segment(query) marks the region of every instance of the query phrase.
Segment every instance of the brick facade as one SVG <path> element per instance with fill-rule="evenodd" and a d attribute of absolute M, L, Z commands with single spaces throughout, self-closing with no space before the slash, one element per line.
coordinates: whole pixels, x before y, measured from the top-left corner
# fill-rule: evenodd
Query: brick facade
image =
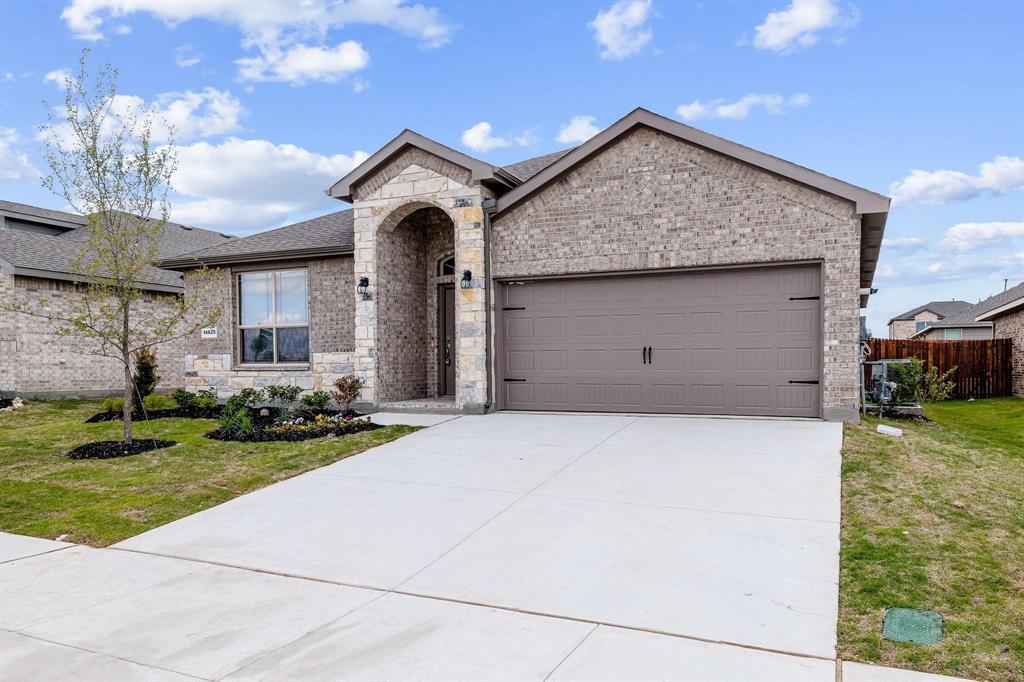
<path fill-rule="evenodd" d="M 26 397 L 92 396 L 118 394 L 124 390 L 123 367 L 118 360 L 79 352 L 96 349 L 96 342 L 85 338 L 60 336 L 56 333 L 61 324 L 41 317 L 0 310 L 0 394 L 14 394 Z M 82 295 L 83 287 L 67 281 L 10 276 L 0 272 L 0 295 L 15 304 L 54 315 L 69 315 Z M 161 380 L 157 389 L 170 390 L 184 386 L 183 339 L 177 339 L 154 346 Z M 144 292 L 137 305 L 146 315 L 172 313 L 175 295 Z"/>
<path fill-rule="evenodd" d="M 306 267 L 308 272 L 310 339 L 310 362 L 300 366 L 278 367 L 271 365 L 240 367 L 237 362 L 237 298 L 235 284 L 237 272 L 228 267 L 186 272 L 186 291 L 196 299 L 191 322 L 206 320 L 220 305 L 220 314 L 216 321 L 217 335 L 216 339 L 203 339 L 198 330 L 184 341 L 184 382 L 190 390 L 213 389 L 224 399 L 244 387 L 258 387 L 275 384 L 296 384 L 307 390 L 329 390 L 335 378 L 353 372 L 354 314 L 351 297 L 355 286 L 352 257 L 345 257 L 266 265 L 266 269 Z"/>
<path fill-rule="evenodd" d="M 1011 338 L 1013 345 L 1012 369 L 1013 377 L 1012 385 L 1014 395 L 1024 397 L 1024 307 L 1015 311 L 994 319 L 995 338 Z"/>
<path fill-rule="evenodd" d="M 856 419 L 858 390 L 859 274 L 860 222 L 851 202 L 806 187 L 647 128 L 639 128 L 569 172 L 543 190 L 493 219 L 491 245 L 493 276 L 500 277 L 619 271 L 731 264 L 821 260 L 823 266 L 823 396 L 825 417 Z"/>
<path fill-rule="evenodd" d="M 490 239 L 491 275 L 498 278 L 785 262 L 822 263 L 824 417 L 857 419 L 860 260 L 860 219 L 853 203 L 646 128 L 637 128 L 517 205 L 494 217 Z M 353 257 L 310 264 L 311 343 L 313 359 L 308 369 L 240 368 L 234 364 L 234 296 L 231 271 L 216 268 L 198 289 L 207 306 L 228 302 L 218 326 L 231 332 L 214 340 L 190 339 L 186 353 L 187 383 L 193 387 L 212 386 L 224 396 L 244 386 L 293 381 L 307 389 L 327 387 L 335 375 L 355 371 L 365 381 L 362 402 L 373 404 L 438 395 L 437 326 L 438 284 L 456 281 L 464 270 L 472 271 L 472 287 L 456 289 L 456 406 L 466 411 L 483 411 L 489 398 L 487 359 L 488 315 L 494 312 L 493 288 L 486 278 L 483 201 L 493 196 L 490 190 L 473 182 L 468 171 L 414 147 L 403 152 L 352 189 L 354 209 Z M 455 276 L 438 276 L 438 260 L 455 255 Z M 356 294 L 355 283 L 364 276 L 369 282 L 370 296 Z"/>

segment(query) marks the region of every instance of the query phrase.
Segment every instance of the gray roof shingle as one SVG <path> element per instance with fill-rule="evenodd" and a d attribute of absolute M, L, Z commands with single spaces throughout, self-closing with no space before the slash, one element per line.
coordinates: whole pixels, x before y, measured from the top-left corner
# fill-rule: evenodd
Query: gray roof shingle
<path fill-rule="evenodd" d="M 969 305 L 965 308 L 937 322 L 931 324 L 929 328 L 983 327 L 993 326 L 991 321 L 976 321 L 978 316 L 1002 306 L 1024 296 L 1024 281 L 1016 286 L 1009 288 L 1005 291 L 982 300 L 978 304 Z"/>
<path fill-rule="evenodd" d="M 576 148 L 570 148 L 528 159 L 504 166 L 504 170 L 511 173 L 524 182 L 528 180 L 548 166 L 557 161 Z"/>
<path fill-rule="evenodd" d="M 948 301 L 933 301 L 910 310 L 889 320 L 890 323 L 896 320 L 907 320 L 912 319 L 918 314 L 923 311 L 931 311 L 943 319 L 964 311 L 972 307 L 972 304 L 966 301 L 952 300 Z"/>
<path fill-rule="evenodd" d="M 45 221 L 58 221 L 70 229 L 60 234 L 50 235 L 16 229 L 0 229 L 0 258 L 10 264 L 17 274 L 73 280 L 80 274 L 72 271 L 71 263 L 80 252 L 89 235 L 88 218 L 77 214 L 12 202 L 0 199 L 0 214 L 31 222 L 33 217 Z M 159 255 L 163 258 L 175 257 L 185 252 L 233 241 L 230 236 L 208 230 L 166 222 L 159 243 Z M 183 286 L 180 274 L 159 268 L 147 268 L 143 277 L 143 284 L 180 290 Z"/>
<path fill-rule="evenodd" d="M 308 220 L 225 242 L 211 247 L 190 252 L 165 260 L 162 264 L 167 267 L 194 267 L 202 263 L 213 264 L 302 255 L 351 253 L 353 246 L 353 209 L 347 209 Z"/>

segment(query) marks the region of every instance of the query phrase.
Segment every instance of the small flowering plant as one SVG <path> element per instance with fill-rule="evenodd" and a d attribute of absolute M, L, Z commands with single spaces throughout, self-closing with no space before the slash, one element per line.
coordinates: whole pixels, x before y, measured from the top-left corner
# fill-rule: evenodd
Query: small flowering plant
<path fill-rule="evenodd" d="M 343 427 L 353 421 L 354 417 L 341 413 L 331 415 L 317 414 L 310 419 L 302 416 L 282 421 L 267 429 L 282 433 L 295 432 L 324 432 L 324 435 L 342 431 L 339 427 Z"/>

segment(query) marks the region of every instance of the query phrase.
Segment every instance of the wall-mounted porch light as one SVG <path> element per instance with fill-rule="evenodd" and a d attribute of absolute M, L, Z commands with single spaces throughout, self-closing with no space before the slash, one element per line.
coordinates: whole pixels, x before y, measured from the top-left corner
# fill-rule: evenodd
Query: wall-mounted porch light
<path fill-rule="evenodd" d="M 467 289 L 472 288 L 472 272 L 469 270 L 465 270 L 462 274 L 460 285 L 461 289 Z"/>
<path fill-rule="evenodd" d="M 369 299 L 369 281 L 368 277 L 364 276 L 360 278 L 356 288 L 357 293 L 362 296 L 364 300 Z"/>

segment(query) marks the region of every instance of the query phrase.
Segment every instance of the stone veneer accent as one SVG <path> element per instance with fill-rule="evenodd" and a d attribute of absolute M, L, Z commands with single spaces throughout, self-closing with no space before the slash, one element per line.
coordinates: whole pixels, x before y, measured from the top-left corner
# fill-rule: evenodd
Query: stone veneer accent
<path fill-rule="evenodd" d="M 1013 394 L 1024 398 L 1024 308 L 1023 308 L 994 319 L 994 338 L 1011 338 L 1013 343 L 1012 356 L 1012 378 Z"/>
<path fill-rule="evenodd" d="M 473 272 L 473 288 L 456 290 L 456 405 L 464 411 L 481 412 L 487 399 L 486 342 L 486 292 L 484 280 L 484 245 L 482 200 L 492 195 L 483 186 L 470 186 L 469 172 L 417 149 L 406 151 L 354 189 L 355 280 L 364 276 L 369 279 L 372 295 L 368 301 L 356 295 L 355 367 L 366 383 L 362 399 L 370 404 L 393 398 L 395 384 L 390 378 L 394 372 L 404 372 L 403 368 L 395 366 L 387 341 L 380 343 L 378 321 L 394 313 L 388 302 L 389 294 L 401 295 L 421 306 L 423 298 L 412 289 L 401 293 L 383 264 L 395 248 L 392 232 L 405 218 L 420 209 L 432 207 L 442 210 L 452 222 L 453 242 L 457 274 L 467 269 Z M 407 347 L 425 337 L 414 331 L 404 343 Z M 429 267 L 431 258 L 426 258 L 414 267 Z M 435 325 L 434 317 L 424 323 L 428 330 Z"/>
<path fill-rule="evenodd" d="M 96 347 L 94 341 L 73 337 L 61 337 L 55 332 L 62 324 L 39 317 L 0 309 L 0 394 L 49 397 L 72 396 L 93 396 L 117 394 L 123 391 L 123 368 L 117 359 L 80 353 L 78 349 L 88 350 Z M 0 297 L 28 308 L 65 316 L 71 313 L 76 301 L 84 290 L 83 286 L 67 281 L 12 276 L 0 272 Z M 170 390 L 184 386 L 183 360 L 183 339 L 176 339 L 154 347 L 159 365 L 160 390 Z M 137 305 L 148 314 L 156 307 L 165 307 L 170 313 L 174 294 L 144 292 Z"/>
<path fill-rule="evenodd" d="M 237 270 L 227 267 L 185 272 L 188 296 L 196 296 L 192 321 L 205 319 L 220 305 L 221 310 L 216 322 L 219 336 L 215 339 L 202 339 L 198 330 L 185 340 L 184 356 L 185 384 L 189 390 L 212 389 L 223 399 L 243 388 L 282 384 L 296 384 L 307 390 L 329 390 L 336 378 L 353 372 L 353 345 L 354 317 L 351 305 L 345 305 L 354 291 L 353 259 L 349 256 L 267 265 L 258 269 L 274 269 L 286 267 L 308 267 L 311 362 L 300 366 L 277 367 L 272 365 L 241 367 L 236 364 L 236 341 L 237 299 L 234 283 Z"/>
<path fill-rule="evenodd" d="M 825 418 L 857 419 L 858 384 L 859 284 L 860 223 L 852 202 L 829 195 L 646 128 L 640 127 L 511 209 L 493 218 L 491 239 L 492 275 L 499 278 L 535 275 L 602 272 L 715 265 L 819 260 L 823 263 L 824 371 L 823 397 Z"/>

